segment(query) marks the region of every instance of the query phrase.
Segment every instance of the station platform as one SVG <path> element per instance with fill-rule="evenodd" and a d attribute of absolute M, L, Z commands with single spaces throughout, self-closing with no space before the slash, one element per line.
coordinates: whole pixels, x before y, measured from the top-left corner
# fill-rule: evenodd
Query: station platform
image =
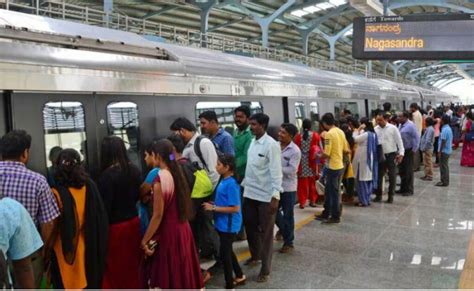
<path fill-rule="evenodd" d="M 459 165 L 461 148 L 453 153 L 450 163 L 450 187 L 435 187 L 436 183 L 439 179 L 439 169 L 435 169 L 434 182 L 426 182 L 418 179 L 423 175 L 422 171 L 415 173 L 415 195 L 406 198 L 396 194 L 394 204 L 374 203 L 369 207 L 358 207 L 345 205 L 341 224 L 326 225 L 314 220 L 314 215 L 322 212 L 322 207 L 315 208 L 295 209 L 296 217 L 295 250 L 287 255 L 277 252 L 283 243 L 275 241 L 272 272 L 267 283 L 255 283 L 260 266 L 248 267 L 242 264 L 249 256 L 246 242 L 234 243 L 234 249 L 240 261 L 247 278 L 247 285 L 238 288 L 272 289 L 277 288 L 425 288 L 474 288 L 474 241 L 471 242 L 474 225 L 474 168 L 466 168 Z M 207 284 L 207 288 L 222 288 L 224 284 L 223 274 L 218 274 Z"/>

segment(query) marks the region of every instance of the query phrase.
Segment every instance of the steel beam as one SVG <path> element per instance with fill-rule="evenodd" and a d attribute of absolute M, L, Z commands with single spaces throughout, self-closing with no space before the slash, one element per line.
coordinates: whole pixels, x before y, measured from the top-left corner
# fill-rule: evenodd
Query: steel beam
<path fill-rule="evenodd" d="M 388 7 L 392 10 L 395 9 L 404 8 L 414 6 L 432 6 L 448 8 L 460 11 L 467 13 L 474 13 L 474 9 L 472 9 L 462 6 L 450 3 L 446 0 L 412 0 L 408 1 L 404 0 L 391 0 Z"/>
<path fill-rule="evenodd" d="M 159 10 L 150 12 L 146 14 L 141 18 L 145 20 L 147 19 L 164 14 L 164 13 L 176 10 L 180 8 L 179 6 L 167 6 Z"/>
<path fill-rule="evenodd" d="M 443 85 L 437 86 L 440 90 L 441 89 L 453 83 L 464 79 L 463 77 L 455 77 L 451 79 L 448 79 L 448 82 L 445 82 Z"/>
<path fill-rule="evenodd" d="M 215 26 L 208 29 L 208 32 L 212 32 L 217 30 L 223 28 L 236 24 L 240 23 L 244 21 L 249 17 L 246 16 L 244 16 L 237 19 L 227 21 L 221 24 Z"/>
<path fill-rule="evenodd" d="M 287 2 L 274 12 L 270 15 L 265 17 L 261 17 L 253 15 L 252 17 L 259 25 L 261 29 L 262 33 L 262 46 L 264 47 L 268 47 L 269 29 L 270 24 L 276 19 L 286 12 L 296 1 L 297 0 L 288 0 Z"/>
<path fill-rule="evenodd" d="M 104 18 L 105 24 L 106 22 L 106 27 L 109 27 L 110 21 L 110 14 L 113 13 L 113 0 L 103 0 L 103 8 L 105 13 Z"/>
<path fill-rule="evenodd" d="M 314 29 L 329 43 L 330 53 L 330 60 L 333 61 L 335 60 L 335 46 L 337 42 L 345 33 L 353 28 L 353 24 L 351 23 L 343 29 L 334 35 L 331 36 L 317 29 Z"/>

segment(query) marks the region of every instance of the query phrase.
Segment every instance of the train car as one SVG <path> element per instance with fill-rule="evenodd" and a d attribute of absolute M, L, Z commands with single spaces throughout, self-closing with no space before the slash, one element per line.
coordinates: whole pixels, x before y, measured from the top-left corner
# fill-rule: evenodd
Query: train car
<path fill-rule="evenodd" d="M 96 173 L 98 166 L 100 145 L 103 137 L 113 134 L 123 138 L 133 161 L 141 166 L 141 146 L 155 138 L 170 134 L 169 125 L 177 117 L 183 116 L 195 121 L 201 111 L 209 109 L 216 111 L 224 127 L 233 129 L 232 114 L 234 108 L 242 104 L 248 104 L 254 112 L 265 112 L 270 116 L 272 133 L 282 122 L 290 121 L 300 125 L 303 118 L 310 118 L 317 128 L 320 115 L 330 111 L 337 115 L 344 109 L 350 109 L 354 115 L 365 116 L 385 102 L 392 102 L 396 110 L 405 108 L 409 102 L 422 102 L 420 91 L 415 88 L 384 80 L 370 79 L 291 64 L 229 54 L 203 49 L 149 41 L 137 34 L 9 11 L 0 10 L 0 91 L 4 97 L 0 99 L 0 135 L 12 129 L 25 129 L 32 135 L 33 141 L 29 167 L 44 174 L 49 163 L 48 154 L 53 147 L 74 148 L 81 152 L 91 173 Z"/>

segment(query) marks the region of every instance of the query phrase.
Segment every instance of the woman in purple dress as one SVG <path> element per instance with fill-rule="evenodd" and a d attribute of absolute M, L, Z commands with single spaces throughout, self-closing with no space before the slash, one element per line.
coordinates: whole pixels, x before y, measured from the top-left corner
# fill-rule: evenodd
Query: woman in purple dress
<path fill-rule="evenodd" d="M 153 214 L 141 244 L 145 255 L 143 274 L 143 288 L 178 289 L 200 289 L 204 286 L 197 252 L 189 223 L 192 216 L 192 211 L 189 186 L 182 169 L 173 154 L 173 146 L 170 141 L 163 139 L 154 144 L 152 154 L 156 167 L 160 168 L 159 174 L 153 183 Z"/>

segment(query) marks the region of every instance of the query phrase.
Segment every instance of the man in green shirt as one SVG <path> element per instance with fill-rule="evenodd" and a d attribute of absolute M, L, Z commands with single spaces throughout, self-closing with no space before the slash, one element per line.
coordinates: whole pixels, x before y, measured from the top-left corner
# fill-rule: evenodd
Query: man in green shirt
<path fill-rule="evenodd" d="M 249 122 L 248 118 L 250 117 L 250 108 L 244 105 L 237 107 L 234 111 L 234 122 L 237 127 L 233 134 L 235 154 L 236 172 L 236 177 L 240 184 L 245 176 L 246 167 L 247 163 L 247 153 L 252 140 L 253 136 L 250 130 Z M 237 241 L 246 240 L 245 228 L 242 223 L 242 227 L 237 236 Z M 241 195 L 244 193 L 242 188 Z"/>
<path fill-rule="evenodd" d="M 235 155 L 236 167 L 236 172 L 238 181 L 241 182 L 245 176 L 245 172 L 247 161 L 247 153 L 251 142 L 253 138 L 253 136 L 250 130 L 249 125 L 248 119 L 250 116 L 250 108 L 247 106 L 238 106 L 234 111 L 234 121 L 237 127 L 237 131 L 236 129 L 233 136 L 234 140 Z"/>

